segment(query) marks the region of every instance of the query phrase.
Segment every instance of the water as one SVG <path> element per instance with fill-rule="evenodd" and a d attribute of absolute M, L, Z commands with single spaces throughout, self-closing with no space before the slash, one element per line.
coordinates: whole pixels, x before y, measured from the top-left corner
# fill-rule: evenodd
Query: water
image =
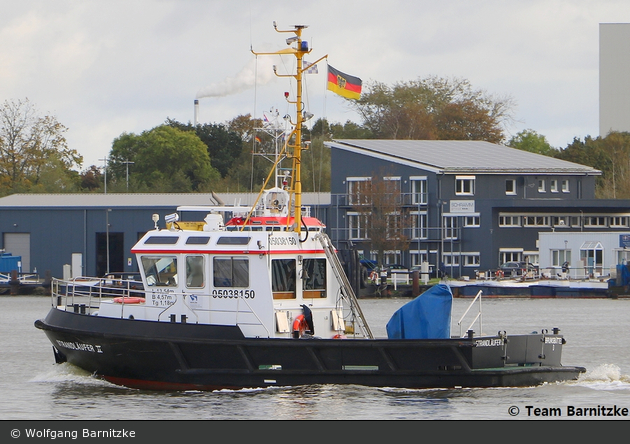
<path fill-rule="evenodd" d="M 483 333 L 503 331 L 514 334 L 559 327 L 567 340 L 563 353 L 563 365 L 583 365 L 588 371 L 580 380 L 529 388 L 415 390 L 328 385 L 205 392 L 152 392 L 119 387 L 98 379 L 68 364 L 55 365 L 51 345 L 43 332 L 33 326 L 34 321 L 45 316 L 50 306 L 50 298 L 38 296 L 0 296 L 0 357 L 0 420 L 259 420 L 343 420 L 483 420 L 535 418 L 533 408 L 559 408 L 565 419 L 569 406 L 593 408 L 615 405 L 630 410 L 630 321 L 630 299 L 483 299 Z M 384 337 L 386 322 L 396 309 L 409 299 L 383 299 L 379 300 L 362 300 L 362 308 L 375 336 Z M 453 332 L 460 332 L 455 324 L 469 303 L 469 299 L 454 299 Z"/>

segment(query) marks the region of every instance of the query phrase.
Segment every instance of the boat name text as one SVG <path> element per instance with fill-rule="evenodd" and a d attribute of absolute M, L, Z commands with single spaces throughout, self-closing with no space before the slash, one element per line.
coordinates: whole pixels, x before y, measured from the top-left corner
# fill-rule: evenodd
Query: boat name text
<path fill-rule="evenodd" d="M 85 351 L 95 353 L 103 353 L 100 345 L 94 345 L 83 343 L 74 342 L 70 342 L 58 340 L 55 340 L 60 347 L 68 349 L 73 350 Z"/>
<path fill-rule="evenodd" d="M 475 341 L 476 346 L 479 347 L 491 347 L 502 346 L 503 344 L 503 339 L 498 338 L 495 338 L 491 339 L 480 339 Z"/>

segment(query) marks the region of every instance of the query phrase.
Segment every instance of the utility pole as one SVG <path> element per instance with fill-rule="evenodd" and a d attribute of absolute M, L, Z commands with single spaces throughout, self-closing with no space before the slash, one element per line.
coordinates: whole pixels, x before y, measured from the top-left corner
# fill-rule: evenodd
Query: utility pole
<path fill-rule="evenodd" d="M 126 188 L 128 193 L 129 185 L 129 166 L 130 164 L 134 164 L 136 162 L 130 161 L 126 161 L 124 162 L 126 165 Z"/>
<path fill-rule="evenodd" d="M 106 157 L 102 159 L 98 159 L 101 161 L 104 161 L 104 194 L 107 194 L 107 170 L 108 158 Z"/>

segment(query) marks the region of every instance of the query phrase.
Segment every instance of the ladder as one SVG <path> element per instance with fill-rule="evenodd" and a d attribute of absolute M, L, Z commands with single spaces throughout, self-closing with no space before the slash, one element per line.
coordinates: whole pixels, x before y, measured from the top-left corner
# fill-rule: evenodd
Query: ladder
<path fill-rule="evenodd" d="M 370 339 L 373 339 L 373 335 L 365 319 L 355 294 L 346 275 L 342 265 L 337 255 L 330 239 L 323 231 L 316 236 L 319 240 L 331 265 L 334 273 L 340 285 L 343 296 L 347 297 L 349 304 L 349 308 L 353 317 L 353 321 L 357 320 L 360 328 L 363 330 L 365 336 Z"/>

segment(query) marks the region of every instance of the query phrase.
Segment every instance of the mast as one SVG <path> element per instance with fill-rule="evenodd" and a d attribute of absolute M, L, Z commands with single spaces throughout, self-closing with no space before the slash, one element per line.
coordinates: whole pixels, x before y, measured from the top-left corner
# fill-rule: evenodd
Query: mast
<path fill-rule="evenodd" d="M 296 96 L 295 101 L 291 101 L 289 92 L 285 92 L 285 98 L 287 102 L 296 105 L 296 117 L 295 128 L 287 139 L 286 143 L 288 147 L 292 148 L 292 157 L 295 165 L 294 169 L 293 186 L 292 192 L 294 193 L 294 231 L 300 234 L 302 230 L 302 195 L 301 172 L 302 134 L 302 125 L 304 121 L 304 105 L 302 101 L 302 76 L 305 69 L 303 66 L 303 58 L 305 54 L 309 54 L 311 51 L 308 47 L 308 42 L 302 40 L 302 31 L 309 26 L 305 25 L 294 25 L 294 29 L 282 30 L 278 29 L 275 20 L 273 24 L 275 30 L 280 33 L 292 33 L 295 35 L 286 39 L 287 45 L 296 44 L 290 48 L 271 53 L 258 53 L 251 50 L 254 55 L 284 55 L 291 54 L 295 56 L 297 61 L 296 74 L 278 74 L 275 65 L 273 66 L 274 74 L 279 77 L 294 77 L 296 80 Z M 327 55 L 312 63 L 315 64 L 327 57 Z M 291 145 L 291 136 L 295 136 L 294 143 Z"/>

